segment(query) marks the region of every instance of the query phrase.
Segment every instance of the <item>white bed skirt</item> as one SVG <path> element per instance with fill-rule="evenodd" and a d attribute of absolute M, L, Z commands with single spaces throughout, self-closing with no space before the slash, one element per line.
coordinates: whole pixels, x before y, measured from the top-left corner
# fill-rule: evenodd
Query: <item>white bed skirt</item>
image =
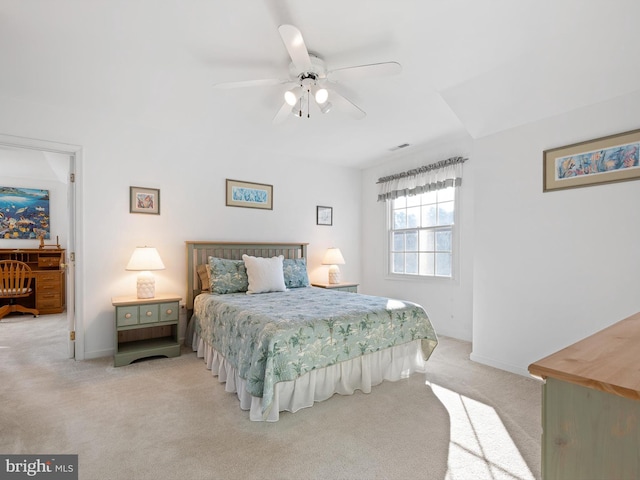
<path fill-rule="evenodd" d="M 204 358 L 206 366 L 221 383 L 225 383 L 225 391 L 238 394 L 241 409 L 250 411 L 250 420 L 274 422 L 279 421 L 279 411 L 295 412 L 301 409 L 313 406 L 314 402 L 324 401 L 336 393 L 343 395 L 351 395 L 357 390 L 367 393 L 371 393 L 371 387 L 380 384 L 383 380 L 394 381 L 407 377 L 416 372 L 425 373 L 425 361 L 423 357 L 420 340 L 392 347 L 331 366 L 309 372 L 295 380 L 277 383 L 272 408 L 265 416 L 262 411 L 262 398 L 250 395 L 245 388 L 245 381 L 238 376 L 235 369 L 214 348 L 207 344 L 194 332 L 192 346 L 199 358 Z"/>

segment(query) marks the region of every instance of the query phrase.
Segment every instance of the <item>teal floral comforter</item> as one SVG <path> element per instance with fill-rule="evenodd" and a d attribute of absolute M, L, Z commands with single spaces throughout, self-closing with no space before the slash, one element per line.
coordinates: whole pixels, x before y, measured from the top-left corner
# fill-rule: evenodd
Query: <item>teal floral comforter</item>
<path fill-rule="evenodd" d="M 239 376 L 247 382 L 247 390 L 251 395 L 263 398 L 263 413 L 267 414 L 271 408 L 276 382 L 294 380 L 307 372 L 421 338 L 424 358 L 428 358 L 437 344 L 437 337 L 424 309 L 416 304 L 403 301 L 312 287 L 291 289 L 286 291 L 253 295 L 238 293 L 221 295 L 201 294 L 194 301 L 195 332 L 236 368 Z"/>

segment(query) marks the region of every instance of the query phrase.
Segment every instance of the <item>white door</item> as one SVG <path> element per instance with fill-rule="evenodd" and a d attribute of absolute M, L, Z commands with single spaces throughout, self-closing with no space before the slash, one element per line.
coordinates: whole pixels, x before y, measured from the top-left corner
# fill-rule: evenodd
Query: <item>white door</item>
<path fill-rule="evenodd" d="M 75 257 L 76 253 L 75 242 L 75 233 L 76 203 L 75 190 L 76 182 L 75 155 L 69 155 L 69 180 L 67 194 L 68 225 L 67 242 L 67 252 L 65 265 L 66 273 L 66 306 L 68 326 L 68 350 L 69 358 L 75 358 L 76 327 L 75 316 Z"/>

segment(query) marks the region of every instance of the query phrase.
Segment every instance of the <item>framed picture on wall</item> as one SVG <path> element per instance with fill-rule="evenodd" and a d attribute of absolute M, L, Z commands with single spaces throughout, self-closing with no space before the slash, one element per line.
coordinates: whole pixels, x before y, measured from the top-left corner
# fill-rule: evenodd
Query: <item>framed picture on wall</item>
<path fill-rule="evenodd" d="M 640 179 L 640 130 L 636 130 L 543 151 L 543 192 L 638 179 Z"/>
<path fill-rule="evenodd" d="M 316 216 L 317 218 L 317 225 L 332 226 L 332 207 L 324 206 L 317 206 Z"/>
<path fill-rule="evenodd" d="M 273 210 L 273 186 L 271 185 L 249 182 L 227 179 L 226 182 L 226 206 L 230 206 L 250 208 L 264 209 Z"/>
<path fill-rule="evenodd" d="M 160 189 L 132 186 L 130 188 L 130 213 L 154 214 L 159 215 L 160 213 Z"/>
<path fill-rule="evenodd" d="M 49 190 L 7 186 L 0 186 L 0 225 L 2 231 L 0 239 L 29 239 L 50 238 L 50 205 Z"/>

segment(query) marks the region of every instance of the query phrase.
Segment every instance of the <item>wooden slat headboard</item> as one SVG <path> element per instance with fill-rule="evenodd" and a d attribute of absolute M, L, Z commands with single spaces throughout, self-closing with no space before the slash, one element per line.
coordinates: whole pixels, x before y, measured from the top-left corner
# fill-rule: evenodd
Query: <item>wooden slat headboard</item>
<path fill-rule="evenodd" d="M 197 265 L 207 264 L 210 256 L 227 259 L 241 260 L 243 254 L 259 257 L 271 257 L 281 255 L 288 259 L 307 258 L 307 243 L 252 243 L 229 242 L 187 241 L 187 288 L 186 307 L 190 313 L 193 309 L 193 300 L 200 292 L 200 284 L 197 272 Z"/>

